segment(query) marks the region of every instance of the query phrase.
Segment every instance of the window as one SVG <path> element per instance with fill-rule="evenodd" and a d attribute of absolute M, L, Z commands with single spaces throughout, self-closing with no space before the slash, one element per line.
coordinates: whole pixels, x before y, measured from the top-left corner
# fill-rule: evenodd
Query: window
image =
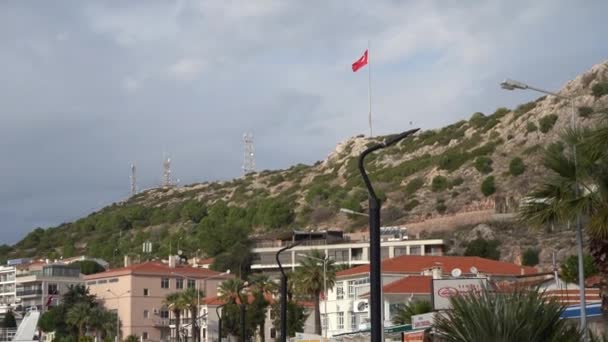
<path fill-rule="evenodd" d="M 206 334 L 207 336 L 206 332 L 207 332 L 205 327 L 204 329 L 203 327 L 202 332 L 202 339 L 206 339 Z"/>
<path fill-rule="evenodd" d="M 321 314 L 321 323 L 322 329 L 327 329 L 327 314 Z"/>
<path fill-rule="evenodd" d="M 338 312 L 337 315 L 337 329 L 340 330 L 344 329 L 344 312 Z"/>
<path fill-rule="evenodd" d="M 149 339 L 148 338 L 148 332 L 145 332 L 145 330 L 142 334 L 142 338 L 145 340 Z"/>
<path fill-rule="evenodd" d="M 89 285 L 94 285 L 98 282 L 94 281 L 90 281 L 85 284 Z"/>
<path fill-rule="evenodd" d="M 166 289 L 170 288 L 169 287 L 169 278 L 161 278 L 161 288 Z"/>
<path fill-rule="evenodd" d="M 403 255 L 407 255 L 407 247 L 394 247 L 394 255 L 395 257 Z"/>
<path fill-rule="evenodd" d="M 100 280 L 99 279 L 98 284 L 106 284 L 107 282 L 107 280 Z"/>
<path fill-rule="evenodd" d="M 107 282 L 112 283 L 116 283 L 120 280 L 118 278 L 114 278 L 112 279 L 111 279 Z"/>
<path fill-rule="evenodd" d="M 276 330 L 275 328 L 271 328 L 270 333 L 270 337 L 272 338 L 276 338 L 277 336 Z"/>
<path fill-rule="evenodd" d="M 176 288 L 179 289 L 183 289 L 184 285 L 183 278 L 176 278 Z"/>
<path fill-rule="evenodd" d="M 169 317 L 169 311 L 167 310 L 161 310 L 160 313 L 160 317 L 164 319 L 170 318 Z"/>
<path fill-rule="evenodd" d="M 188 279 L 187 283 L 187 287 L 190 289 L 196 288 L 195 287 L 195 280 L 191 279 Z"/>
<path fill-rule="evenodd" d="M 343 299 L 344 297 L 344 289 L 343 287 L 344 283 L 342 282 L 336 282 L 336 299 L 339 300 Z"/>
<path fill-rule="evenodd" d="M 57 284 L 48 284 L 48 294 L 50 295 L 54 295 L 58 294 L 58 288 Z"/>
<path fill-rule="evenodd" d="M 146 288 L 144 288 L 143 291 L 143 295 L 145 296 L 149 296 L 149 290 Z"/>
<path fill-rule="evenodd" d="M 363 285 L 368 285 L 370 282 L 369 276 L 365 278 L 357 279 L 356 280 L 348 281 L 348 297 L 349 299 L 353 299 L 357 296 L 356 289 L 357 288 Z"/>
<path fill-rule="evenodd" d="M 148 310 L 144 310 L 143 313 L 144 318 L 147 318 L 145 319 L 149 318 L 149 312 Z"/>
<path fill-rule="evenodd" d="M 410 255 L 421 255 L 421 247 L 419 246 L 411 246 L 410 249 Z"/>
<path fill-rule="evenodd" d="M 351 319 L 351 329 L 352 331 L 356 331 L 357 329 L 357 317 L 354 312 L 352 312 L 350 313 Z"/>

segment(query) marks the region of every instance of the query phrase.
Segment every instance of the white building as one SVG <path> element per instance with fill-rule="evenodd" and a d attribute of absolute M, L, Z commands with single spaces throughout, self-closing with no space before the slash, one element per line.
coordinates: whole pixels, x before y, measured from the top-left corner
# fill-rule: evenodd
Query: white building
<path fill-rule="evenodd" d="M 15 280 L 16 270 L 14 266 L 0 266 L 0 315 L 4 316 L 3 315 L 10 309 L 14 306 L 16 298 L 16 291 Z"/>
<path fill-rule="evenodd" d="M 83 284 L 83 280 L 79 268 L 70 265 L 41 262 L 35 262 L 17 266 L 15 282 L 16 294 L 16 312 L 24 312 L 28 309 L 34 307 L 43 312 L 47 310 L 49 306 L 57 305 L 62 295 L 66 293 L 70 286 Z"/>
<path fill-rule="evenodd" d="M 461 277 L 489 277 L 497 280 L 504 279 L 514 279 L 518 276 L 539 273 L 534 267 L 523 267 L 515 264 L 476 257 L 444 256 L 425 256 L 404 255 L 382 261 L 383 305 L 384 327 L 392 326 L 391 319 L 397 307 L 415 299 L 429 300 L 431 296 L 431 283 L 433 278 L 450 277 L 453 269 L 459 269 Z M 323 329 L 328 329 L 328 336 L 332 336 L 356 331 L 369 328 L 369 265 L 364 265 L 337 272 L 335 286 L 329 292 L 327 298 L 327 310 L 325 310 L 325 304 L 322 300 L 320 306 Z"/>
<path fill-rule="evenodd" d="M 297 231 L 269 234 L 257 239 L 252 250 L 253 256 L 252 270 L 267 272 L 278 272 L 279 268 L 276 259 L 276 253 L 282 248 L 296 242 L 300 244 L 280 254 L 280 260 L 283 267 L 295 269 L 303 258 L 300 254 L 305 254 L 314 249 L 324 252 L 327 256 L 337 264 L 346 264 L 352 266 L 369 264 L 369 242 L 365 239 L 352 241 L 340 231 L 330 231 L 319 232 L 301 232 Z M 381 258 L 386 259 L 406 255 L 443 255 L 445 242 L 441 239 L 415 240 L 408 239 L 405 228 L 393 227 L 384 227 L 381 245 Z"/>

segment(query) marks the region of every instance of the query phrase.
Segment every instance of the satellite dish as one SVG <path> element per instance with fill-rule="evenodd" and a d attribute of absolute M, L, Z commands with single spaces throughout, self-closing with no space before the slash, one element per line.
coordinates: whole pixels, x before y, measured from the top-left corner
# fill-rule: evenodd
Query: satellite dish
<path fill-rule="evenodd" d="M 473 265 L 470 269 L 470 271 L 472 274 L 476 274 L 478 273 L 478 269 L 474 266 Z"/>
<path fill-rule="evenodd" d="M 462 275 L 462 271 L 458 268 L 454 268 L 451 272 L 452 277 L 456 277 L 456 278 L 461 276 Z"/>

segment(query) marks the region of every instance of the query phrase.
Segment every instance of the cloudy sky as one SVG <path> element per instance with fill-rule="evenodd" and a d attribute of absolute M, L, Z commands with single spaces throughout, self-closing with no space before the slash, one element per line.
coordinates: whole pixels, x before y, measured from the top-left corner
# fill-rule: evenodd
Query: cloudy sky
<path fill-rule="evenodd" d="M 340 140 L 367 131 L 367 69 L 354 74 L 349 68 L 371 42 L 372 88 L 375 131 L 384 135 L 416 126 L 432 129 L 468 117 L 475 111 L 488 112 L 535 98 L 537 94 L 501 92 L 497 84 L 506 76 L 556 90 L 569 79 L 608 57 L 604 25 L 608 1 L 563 1 L 551 0 L 521 1 L 263 1 L 0 1 L 0 222 L 0 243 L 13 243 L 38 226 L 47 227 L 78 218 L 113 201 L 126 198 L 129 191 L 129 164 L 137 163 L 140 188 L 151 187 L 160 183 L 162 153 L 172 155 L 174 175 L 184 183 L 231 178 L 241 174 L 243 131 L 252 131 L 255 135 L 258 169 L 284 168 L 297 162 L 310 163 L 324 158 Z"/>

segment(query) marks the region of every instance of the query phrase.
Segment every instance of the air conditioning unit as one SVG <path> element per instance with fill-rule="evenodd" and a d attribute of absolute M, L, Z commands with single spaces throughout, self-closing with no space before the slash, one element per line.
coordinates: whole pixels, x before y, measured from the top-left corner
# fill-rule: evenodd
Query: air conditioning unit
<path fill-rule="evenodd" d="M 357 300 L 353 302 L 353 312 L 358 313 L 364 312 L 368 312 L 369 304 L 367 299 L 360 299 L 362 300 Z"/>

